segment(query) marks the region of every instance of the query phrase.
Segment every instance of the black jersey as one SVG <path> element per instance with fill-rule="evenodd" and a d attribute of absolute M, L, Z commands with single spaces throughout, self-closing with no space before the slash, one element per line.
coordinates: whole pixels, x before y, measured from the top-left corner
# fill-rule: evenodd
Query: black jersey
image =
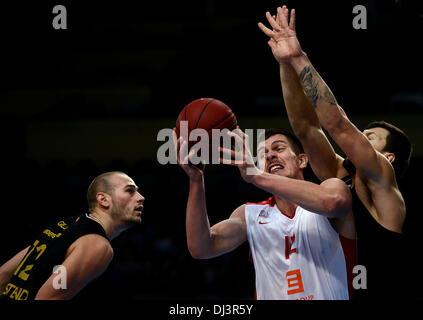
<path fill-rule="evenodd" d="M 360 289 L 355 292 L 355 297 L 359 299 L 398 299 L 403 298 L 403 280 L 401 276 L 401 267 L 405 262 L 404 256 L 405 252 L 403 235 L 389 230 L 380 225 L 371 215 L 358 197 L 355 188 L 352 186 L 351 190 L 353 202 L 353 212 L 355 221 L 357 236 L 357 260 L 358 264 L 366 268 L 367 289 Z"/>
<path fill-rule="evenodd" d="M 99 223 L 88 217 L 87 213 L 82 215 L 61 220 L 45 229 L 35 240 L 18 266 L 10 281 L 6 286 L 3 294 L 9 298 L 15 300 L 33 300 L 41 287 L 52 274 L 55 267 L 61 265 L 65 258 L 66 252 L 72 243 L 82 236 L 89 234 L 99 234 L 107 239 L 106 233 Z"/>

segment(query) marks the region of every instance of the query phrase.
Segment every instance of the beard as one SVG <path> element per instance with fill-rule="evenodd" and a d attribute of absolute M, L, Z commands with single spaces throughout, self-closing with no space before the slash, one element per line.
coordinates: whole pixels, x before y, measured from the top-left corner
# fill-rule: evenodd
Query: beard
<path fill-rule="evenodd" d="M 134 225 L 140 224 L 141 222 L 141 216 L 137 215 L 132 211 L 130 210 L 126 210 L 125 208 L 121 208 L 115 203 L 114 202 L 114 206 L 111 212 L 111 216 L 114 221 L 119 221 L 122 226 L 125 226 L 125 228 L 128 228 Z"/>

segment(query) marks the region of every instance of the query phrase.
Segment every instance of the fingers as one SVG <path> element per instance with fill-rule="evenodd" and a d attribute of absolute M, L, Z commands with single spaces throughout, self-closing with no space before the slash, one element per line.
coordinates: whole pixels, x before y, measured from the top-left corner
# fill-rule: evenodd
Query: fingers
<path fill-rule="evenodd" d="M 291 9 L 291 14 L 289 17 L 289 10 L 286 5 L 277 8 L 277 15 L 272 15 L 268 12 L 266 12 L 266 17 L 269 23 L 273 29 L 273 31 L 266 27 L 261 23 L 258 24 L 259 28 L 267 35 L 272 38 L 276 32 L 280 31 L 284 28 L 289 28 L 295 31 L 295 9 Z M 288 23 L 289 20 L 289 25 Z"/>
<path fill-rule="evenodd" d="M 283 15 L 285 16 L 285 20 L 288 21 L 288 17 L 289 11 L 286 7 L 285 5 L 281 8 L 277 8 L 277 21 L 280 26 L 287 27 L 287 25 L 283 25 L 283 21 L 281 16 Z"/>
<path fill-rule="evenodd" d="M 275 31 L 280 31 L 281 29 L 281 27 L 279 25 L 269 12 L 266 12 L 266 17 L 269 23 Z"/>
<path fill-rule="evenodd" d="M 295 31 L 296 27 L 295 22 L 295 9 L 292 9 L 291 12 L 289 27 L 291 30 Z"/>
<path fill-rule="evenodd" d="M 176 132 L 176 128 L 173 128 L 172 138 L 174 147 L 175 154 L 176 156 L 176 160 L 178 160 L 178 148 L 179 150 L 178 140 Z"/>
<path fill-rule="evenodd" d="M 180 165 L 184 165 L 188 164 L 189 155 L 188 150 L 188 143 L 181 135 L 180 138 L 178 140 L 179 149 L 179 153 L 177 153 L 177 156 L 178 162 Z M 190 151 L 191 154 L 192 150 L 192 148 Z"/>
<path fill-rule="evenodd" d="M 279 16 L 280 22 L 282 28 L 287 28 L 288 26 L 288 21 L 286 11 L 286 6 L 283 6 L 283 8 L 278 7 L 277 10 L 277 15 Z"/>
<path fill-rule="evenodd" d="M 226 133 L 229 137 L 234 139 L 235 141 L 235 146 L 236 150 L 243 150 L 245 149 L 245 145 L 246 141 L 248 144 L 248 136 L 243 132 L 239 129 L 236 129 L 231 132 L 232 131 L 229 131 Z"/>
<path fill-rule="evenodd" d="M 269 37 L 271 37 L 271 38 L 275 36 L 275 32 L 274 32 L 265 26 L 264 25 L 264 24 L 260 22 L 259 21 L 258 26 L 264 34 L 265 34 Z"/>
<path fill-rule="evenodd" d="M 289 12 L 288 8 L 284 5 L 282 9 L 283 9 L 283 11 L 285 18 L 288 23 L 289 19 Z"/>
<path fill-rule="evenodd" d="M 235 166 L 236 164 L 237 154 L 234 150 L 228 149 L 221 147 L 219 147 L 219 150 L 221 153 L 222 154 L 219 159 L 220 161 L 220 163 L 227 164 Z"/>

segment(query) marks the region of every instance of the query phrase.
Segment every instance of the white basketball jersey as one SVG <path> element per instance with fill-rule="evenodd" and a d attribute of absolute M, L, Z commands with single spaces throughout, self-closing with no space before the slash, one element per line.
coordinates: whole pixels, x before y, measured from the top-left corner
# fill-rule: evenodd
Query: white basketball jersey
<path fill-rule="evenodd" d="M 256 274 L 256 291 L 257 299 L 274 300 L 344 300 L 349 299 L 347 280 L 346 262 L 338 233 L 333 228 L 327 218 L 298 207 L 293 217 L 289 217 L 279 211 L 273 199 L 257 204 L 247 204 L 245 208 L 245 214 L 247 229 L 247 234 Z"/>

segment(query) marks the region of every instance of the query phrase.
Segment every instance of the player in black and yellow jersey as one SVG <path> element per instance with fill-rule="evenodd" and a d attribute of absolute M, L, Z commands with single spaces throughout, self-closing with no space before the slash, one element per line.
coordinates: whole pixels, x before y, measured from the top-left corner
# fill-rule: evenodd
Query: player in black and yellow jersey
<path fill-rule="evenodd" d="M 69 299 L 73 297 L 91 281 L 101 275 L 107 268 L 113 257 L 113 250 L 109 241 L 131 226 L 141 222 L 144 198 L 138 191 L 138 187 L 130 177 L 121 172 L 109 172 L 96 177 L 88 188 L 87 195 L 89 213 L 61 220 L 45 229 L 30 246 L 26 248 L 0 267 L 0 289 L 3 295 L 14 300 L 26 300 Z"/>

